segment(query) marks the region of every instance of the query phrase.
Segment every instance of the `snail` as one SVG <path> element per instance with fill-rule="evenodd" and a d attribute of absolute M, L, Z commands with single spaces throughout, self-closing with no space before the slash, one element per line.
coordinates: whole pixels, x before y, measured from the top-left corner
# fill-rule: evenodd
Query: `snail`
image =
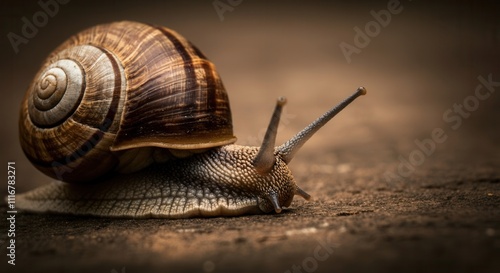
<path fill-rule="evenodd" d="M 296 194 L 309 201 L 310 196 L 297 185 L 287 165 L 305 142 L 334 116 L 355 99 L 367 92 L 362 86 L 352 95 L 319 118 L 282 145 L 274 147 L 281 112 L 286 100 L 279 97 L 261 147 L 238 146 L 233 131 L 228 96 L 214 65 L 193 45 L 179 34 L 167 28 L 135 22 L 124 21 L 94 26 L 71 37 L 50 54 L 28 89 L 21 106 L 19 126 L 20 143 L 25 155 L 37 169 L 58 181 L 18 195 L 16 201 L 16 207 L 28 212 L 68 214 L 131 218 L 176 218 L 236 215 L 281 212 L 283 208 L 289 207 Z"/>

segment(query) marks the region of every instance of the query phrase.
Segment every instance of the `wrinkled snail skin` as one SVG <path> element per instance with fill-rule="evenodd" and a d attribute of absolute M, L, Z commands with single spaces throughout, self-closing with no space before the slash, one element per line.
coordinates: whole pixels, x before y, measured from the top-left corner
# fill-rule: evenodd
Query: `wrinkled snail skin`
<path fill-rule="evenodd" d="M 261 147 L 251 147 L 235 145 L 228 95 L 214 66 L 201 52 L 182 36 L 167 28 L 126 21 L 96 26 L 83 31 L 70 38 L 50 54 L 28 89 L 20 110 L 19 131 L 21 146 L 25 154 L 35 167 L 52 178 L 60 180 L 16 196 L 16 208 L 32 212 L 131 218 L 177 218 L 236 215 L 281 212 L 283 208 L 290 206 L 296 194 L 309 201 L 310 195 L 297 186 L 288 165 L 296 153 L 319 129 L 356 98 L 367 93 L 364 87 L 358 88 L 355 93 L 327 112 L 282 145 L 274 146 L 281 113 L 286 100 L 279 97 Z"/>
<path fill-rule="evenodd" d="M 23 206 L 24 210 L 99 216 L 145 218 L 149 217 L 166 218 L 183 218 L 188 217 L 233 215 L 267 213 L 275 210 L 270 199 L 275 197 L 284 208 L 289 206 L 295 194 L 299 191 L 287 166 L 283 161 L 277 161 L 271 172 L 263 176 L 252 170 L 251 161 L 258 151 L 258 147 L 246 147 L 235 145 L 227 145 L 191 157 L 162 164 L 157 164 L 135 173 L 116 176 L 106 181 L 90 185 L 72 184 L 56 182 L 19 196 L 16 201 L 18 208 Z"/>

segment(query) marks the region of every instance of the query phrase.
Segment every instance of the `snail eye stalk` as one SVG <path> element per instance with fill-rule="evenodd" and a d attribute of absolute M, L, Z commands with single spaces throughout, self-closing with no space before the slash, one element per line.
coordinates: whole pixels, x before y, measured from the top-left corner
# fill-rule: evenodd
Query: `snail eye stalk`
<path fill-rule="evenodd" d="M 253 164 L 258 173 L 264 175 L 270 172 L 275 163 L 276 159 L 274 153 L 276 137 L 280 119 L 283 107 L 286 103 L 286 98 L 280 97 L 277 101 L 271 120 L 269 124 L 262 144 L 260 148 L 258 153 L 253 161 Z"/>
<path fill-rule="evenodd" d="M 359 87 L 353 94 L 337 105 L 332 108 L 301 131 L 285 143 L 278 147 L 278 153 L 285 162 L 288 163 L 292 160 L 295 154 L 314 134 L 337 114 L 341 111 L 358 97 L 366 94 L 366 89 L 363 87 Z"/>

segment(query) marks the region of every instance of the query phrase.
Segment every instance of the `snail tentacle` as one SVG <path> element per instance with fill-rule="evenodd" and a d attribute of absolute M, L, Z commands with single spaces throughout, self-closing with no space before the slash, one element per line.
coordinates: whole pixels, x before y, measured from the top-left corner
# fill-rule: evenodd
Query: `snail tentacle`
<path fill-rule="evenodd" d="M 257 171 L 263 175 L 268 173 L 272 168 L 275 163 L 276 159 L 274 154 L 274 150 L 276 139 L 277 132 L 282 111 L 283 107 L 286 103 L 286 98 L 280 97 L 277 101 L 271 120 L 269 124 L 262 144 L 257 155 L 254 160 L 253 163 Z"/>
<path fill-rule="evenodd" d="M 295 154 L 316 132 L 331 120 L 334 116 L 340 112 L 348 105 L 352 102 L 358 97 L 366 94 L 366 89 L 363 87 L 359 87 L 353 94 L 318 118 L 297 134 L 289 140 L 277 148 L 278 152 L 286 163 L 289 163 L 293 158 Z"/>

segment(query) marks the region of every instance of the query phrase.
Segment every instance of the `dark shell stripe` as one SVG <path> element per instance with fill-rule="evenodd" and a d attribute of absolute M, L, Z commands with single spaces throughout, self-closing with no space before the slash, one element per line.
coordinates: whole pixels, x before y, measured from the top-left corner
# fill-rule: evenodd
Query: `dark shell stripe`
<path fill-rule="evenodd" d="M 185 79 L 186 79 L 184 88 L 188 93 L 192 90 L 196 90 L 197 86 L 196 79 L 194 64 L 190 54 L 187 51 L 185 46 L 181 43 L 177 37 L 166 29 L 161 27 L 156 28 L 161 31 L 173 45 L 176 51 L 181 57 L 185 72 Z M 186 95 L 185 100 L 186 105 L 196 105 L 196 96 Z"/>
<path fill-rule="evenodd" d="M 208 94 L 207 99 L 207 110 L 210 112 L 215 111 L 217 108 L 216 91 L 217 93 L 216 87 L 216 83 L 213 73 L 212 75 L 213 68 L 207 63 L 203 63 L 202 66 L 205 72 L 206 77 L 207 93 Z"/>

